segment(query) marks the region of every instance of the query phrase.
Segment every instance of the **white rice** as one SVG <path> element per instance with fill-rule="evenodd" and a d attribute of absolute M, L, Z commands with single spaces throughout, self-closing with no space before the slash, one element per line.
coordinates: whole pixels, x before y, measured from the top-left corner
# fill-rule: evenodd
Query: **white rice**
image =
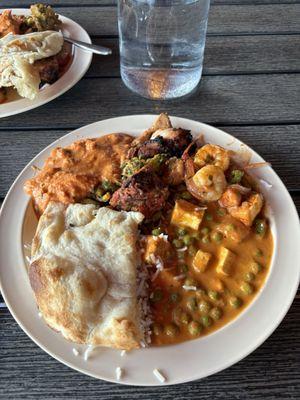
<path fill-rule="evenodd" d="M 79 351 L 75 348 L 72 348 L 72 350 L 73 354 L 77 357 L 79 355 Z"/>
<path fill-rule="evenodd" d="M 141 344 L 140 342 L 141 347 L 147 347 L 147 345 L 151 343 L 151 328 L 152 320 L 151 311 L 149 303 L 149 288 L 150 274 L 149 270 L 148 265 L 143 264 L 138 267 L 137 276 L 137 302 L 139 315 L 140 325 L 140 329 L 142 333 L 142 339 Z"/>
<path fill-rule="evenodd" d="M 119 367 L 117 367 L 115 371 L 116 375 L 116 379 L 119 380 L 121 379 L 123 372 L 123 370 Z"/>
<path fill-rule="evenodd" d="M 177 252 L 185 252 L 187 250 L 187 246 L 183 246 L 185 247 L 179 248 L 178 247 Z"/>
<path fill-rule="evenodd" d="M 83 355 L 84 361 L 87 361 L 89 358 L 91 354 L 94 349 L 94 346 L 90 345 L 89 345 L 87 349 L 85 351 Z"/>
<path fill-rule="evenodd" d="M 162 383 L 164 383 L 166 380 L 165 376 L 157 369 L 155 369 L 157 368 L 153 369 L 153 373 L 156 378 Z"/>
<path fill-rule="evenodd" d="M 185 274 L 181 274 L 181 275 L 174 276 L 175 281 L 176 280 L 180 280 L 185 278 L 187 276 Z"/>
<path fill-rule="evenodd" d="M 182 288 L 187 291 L 195 291 L 198 289 L 196 288 L 198 287 L 194 286 L 183 285 Z"/>

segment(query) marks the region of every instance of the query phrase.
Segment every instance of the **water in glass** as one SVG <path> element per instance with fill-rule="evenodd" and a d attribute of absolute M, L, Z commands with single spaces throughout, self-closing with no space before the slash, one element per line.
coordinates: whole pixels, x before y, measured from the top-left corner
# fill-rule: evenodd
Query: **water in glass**
<path fill-rule="evenodd" d="M 131 90 L 145 97 L 153 99 L 169 99 L 184 96 L 193 90 L 197 85 L 201 77 L 209 6 L 210 0 L 118 0 L 118 18 L 120 41 L 121 75 L 124 82 Z"/>

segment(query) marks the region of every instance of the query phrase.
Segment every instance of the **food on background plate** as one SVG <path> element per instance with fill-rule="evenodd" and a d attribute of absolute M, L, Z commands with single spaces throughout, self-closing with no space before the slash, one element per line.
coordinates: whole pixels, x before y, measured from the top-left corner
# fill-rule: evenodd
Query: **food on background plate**
<path fill-rule="evenodd" d="M 238 163 L 236 154 L 212 143 L 204 143 L 202 136 L 194 139 L 188 130 L 173 127 L 167 115 L 161 114 L 153 126 L 136 138 L 123 134 L 112 134 L 76 142 L 65 148 L 56 148 L 34 178 L 26 182 L 25 189 L 32 198 L 36 209 L 41 217 L 33 244 L 29 275 L 40 310 L 50 326 L 61 331 L 67 338 L 79 343 L 91 343 L 117 347 L 132 348 L 148 345 L 163 345 L 181 342 L 200 337 L 224 326 L 246 308 L 261 289 L 267 276 L 273 249 L 272 233 L 265 212 L 265 200 L 248 172 L 247 165 Z M 128 256 L 130 245 L 134 256 L 131 260 L 131 276 L 122 288 L 132 300 L 136 324 L 143 327 L 136 331 L 130 345 L 126 346 L 114 341 L 91 341 L 86 335 L 81 339 L 64 331 L 61 317 L 67 309 L 69 320 L 65 323 L 69 327 L 85 321 L 86 308 L 80 308 L 78 317 L 74 318 L 70 299 L 63 305 L 61 297 L 55 297 L 55 286 L 66 283 L 63 274 L 68 273 L 69 279 L 78 278 L 71 290 L 74 302 L 81 302 L 82 296 L 86 296 L 84 303 L 93 309 L 94 333 L 102 327 L 103 309 L 101 305 L 101 293 L 95 298 L 92 291 L 82 293 L 85 277 L 93 264 L 95 274 L 102 272 L 100 282 L 106 282 L 106 294 L 111 290 L 108 274 L 115 264 L 120 268 L 123 263 L 115 261 L 123 254 Z M 49 318 L 48 306 L 52 300 L 55 304 L 58 328 Z M 120 220 L 135 219 L 135 235 L 121 225 Z M 74 256 L 80 261 L 80 275 L 69 265 Z M 107 246 L 113 248 L 111 264 L 107 263 Z M 47 277 L 44 286 L 32 277 Z M 44 287 L 45 292 L 43 302 L 37 294 Z M 123 319 L 116 312 L 116 319 L 121 325 Z M 128 239 L 130 243 L 125 251 L 123 245 Z M 113 327 L 109 334 L 113 338 L 116 332 Z M 103 217 L 110 214 L 109 224 Z M 56 227 L 61 233 L 53 233 Z M 47 244 L 49 236 L 53 243 Z M 66 252 L 58 254 L 62 248 Z"/>
<path fill-rule="evenodd" d="M 68 44 L 64 44 L 63 36 L 59 31 L 61 24 L 59 19 L 50 6 L 45 6 L 41 4 L 31 6 L 31 16 L 18 15 L 14 15 L 8 10 L 4 11 L 0 16 L 0 104 L 7 100 L 8 92 L 2 88 L 14 88 L 21 97 L 25 97 L 30 99 L 34 99 L 38 93 L 40 87 L 47 83 L 52 84 L 63 74 L 71 58 L 71 48 Z"/>

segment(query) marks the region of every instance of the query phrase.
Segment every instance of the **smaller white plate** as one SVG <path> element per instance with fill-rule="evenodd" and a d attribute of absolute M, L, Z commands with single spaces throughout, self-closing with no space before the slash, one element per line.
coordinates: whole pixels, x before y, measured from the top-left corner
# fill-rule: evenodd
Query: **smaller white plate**
<path fill-rule="evenodd" d="M 82 77 L 90 66 L 92 59 L 92 53 L 83 50 L 73 46 L 73 56 L 71 64 L 64 74 L 54 83 L 41 90 L 34 100 L 20 98 L 0 104 L 0 118 L 17 114 L 36 108 L 50 101 L 63 94 L 77 83 Z M 69 18 L 59 15 L 59 17 L 62 22 L 62 31 L 64 36 L 85 42 L 91 43 L 91 40 L 87 32 L 78 24 Z M 21 15 L 30 15 L 30 9 L 12 9 L 12 14 Z M 0 9 L 1 14 L 5 9 Z"/>

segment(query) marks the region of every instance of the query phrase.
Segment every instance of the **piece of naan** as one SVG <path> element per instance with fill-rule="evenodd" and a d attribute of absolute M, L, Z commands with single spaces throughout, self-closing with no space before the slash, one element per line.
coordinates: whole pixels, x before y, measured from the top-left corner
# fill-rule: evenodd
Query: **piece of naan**
<path fill-rule="evenodd" d="M 55 55 L 61 51 L 64 40 L 61 32 L 51 31 L 37 32 L 21 35 L 9 34 L 0 40 L 0 87 L 15 87 L 20 96 L 33 100 L 39 91 L 40 78 L 38 70 L 34 66 L 34 62 Z"/>
<path fill-rule="evenodd" d="M 81 344 L 99 345 L 123 349 L 131 349 L 140 347 L 140 342 L 143 338 L 136 290 L 137 268 L 140 261 L 136 245 L 138 237 L 138 225 L 143 219 L 142 214 L 135 212 L 118 212 L 105 207 L 99 209 L 94 205 L 72 204 L 68 206 L 60 203 L 50 202 L 40 219 L 32 247 L 32 259 L 29 268 L 29 276 L 39 309 L 48 325 L 69 340 Z"/>

